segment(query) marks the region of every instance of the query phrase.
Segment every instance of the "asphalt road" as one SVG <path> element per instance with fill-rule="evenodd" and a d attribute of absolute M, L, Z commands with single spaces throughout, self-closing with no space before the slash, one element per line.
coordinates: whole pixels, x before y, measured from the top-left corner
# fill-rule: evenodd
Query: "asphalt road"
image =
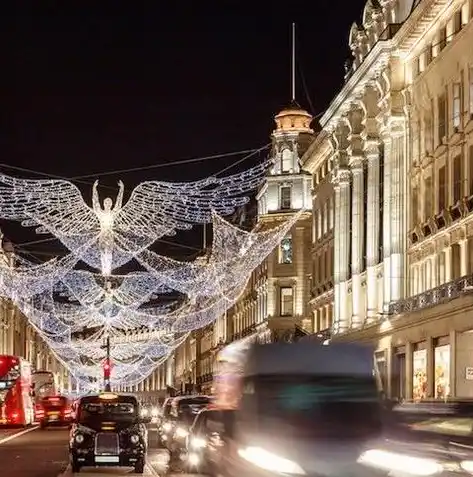
<path fill-rule="evenodd" d="M 37 429 L 28 429 L 27 432 L 15 430 L 1 430 L 0 435 L 0 461 L 2 466 L 2 470 L 1 474 L 10 477 L 56 477 L 67 467 L 67 430 L 59 429 L 54 429 L 43 431 Z M 9 436 L 11 440 L 6 440 Z"/>
<path fill-rule="evenodd" d="M 0 460 L 2 467 L 1 475 L 8 477 L 73 477 L 72 473 L 68 464 L 68 452 L 67 447 L 68 429 L 56 429 L 40 430 L 36 428 L 25 431 L 8 429 L 0 429 Z M 185 475 L 174 470 L 170 471 L 167 466 L 168 460 L 167 451 L 158 447 L 157 442 L 157 436 L 155 430 L 149 430 L 149 448 L 146 468 L 143 477 L 171 477 L 176 476 L 185 477 Z M 137 476 L 129 469 L 91 469 L 85 468 L 78 474 L 73 475 L 83 477 L 128 477 Z"/>

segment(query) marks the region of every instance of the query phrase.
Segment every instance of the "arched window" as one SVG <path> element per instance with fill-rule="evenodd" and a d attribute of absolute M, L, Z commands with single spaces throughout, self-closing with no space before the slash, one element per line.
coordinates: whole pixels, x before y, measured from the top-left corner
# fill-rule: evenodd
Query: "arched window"
<path fill-rule="evenodd" d="M 289 149 L 285 148 L 287 149 L 283 149 L 282 153 L 281 168 L 282 173 L 288 173 L 292 171 L 293 167 L 293 157 L 292 153 Z"/>

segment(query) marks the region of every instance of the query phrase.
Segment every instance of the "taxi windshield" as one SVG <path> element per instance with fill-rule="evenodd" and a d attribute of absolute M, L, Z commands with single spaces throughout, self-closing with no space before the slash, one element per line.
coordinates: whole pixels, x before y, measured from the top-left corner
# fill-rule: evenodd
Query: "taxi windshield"
<path fill-rule="evenodd" d="M 116 421 L 131 422 L 137 419 L 137 406 L 130 402 L 105 402 L 96 401 L 90 402 L 81 403 L 78 414 L 78 423 L 85 423 L 93 421 Z"/>

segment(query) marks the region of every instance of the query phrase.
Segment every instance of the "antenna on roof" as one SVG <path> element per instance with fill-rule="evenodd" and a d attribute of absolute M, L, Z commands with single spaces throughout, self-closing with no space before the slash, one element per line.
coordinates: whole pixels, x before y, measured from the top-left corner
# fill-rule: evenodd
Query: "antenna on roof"
<path fill-rule="evenodd" d="M 293 21 L 292 26 L 292 54 L 291 77 L 292 98 L 292 102 L 296 102 L 296 45 L 295 47 L 296 39 L 296 25 Z"/>

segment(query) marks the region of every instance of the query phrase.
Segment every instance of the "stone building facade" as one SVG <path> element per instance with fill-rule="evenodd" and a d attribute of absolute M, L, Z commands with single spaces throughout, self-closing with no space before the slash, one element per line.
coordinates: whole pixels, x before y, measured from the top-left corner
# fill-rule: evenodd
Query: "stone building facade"
<path fill-rule="evenodd" d="M 330 137 L 333 164 L 332 179 L 335 191 L 334 270 L 334 315 L 333 340 L 369 340 L 377 344 L 376 362 L 385 391 L 389 396 L 410 399 L 443 398 L 449 395 L 473 396 L 473 362 L 471 356 L 473 345 L 473 296 L 471 292 L 473 284 L 473 188 L 473 0 L 373 1 L 365 6 L 362 25 L 353 25 L 350 32 L 350 44 L 354 58 L 344 86 L 321 119 L 321 125 Z"/>
<path fill-rule="evenodd" d="M 6 298 L 0 298 L 0 354 L 19 356 L 30 362 L 34 370 L 49 371 L 54 372 L 57 378 L 57 383 L 60 389 L 71 393 L 74 389 L 74 383 L 72 378 L 64 366 L 57 360 L 43 340 L 29 323 L 27 319 L 14 304 L 12 301 Z M 0 230 L 1 244 L 0 259 L 13 267 L 15 263 L 15 253 L 13 244 L 4 237 Z"/>
<path fill-rule="evenodd" d="M 333 158 L 330 136 L 326 131 L 322 131 L 311 144 L 301 160 L 303 168 L 312 174 L 312 209 L 313 213 L 312 234 L 312 272 L 310 305 L 313 315 L 313 322 L 312 331 L 324 341 L 330 334 L 333 323 L 334 295 L 334 244 L 335 190 L 332 182 Z"/>

